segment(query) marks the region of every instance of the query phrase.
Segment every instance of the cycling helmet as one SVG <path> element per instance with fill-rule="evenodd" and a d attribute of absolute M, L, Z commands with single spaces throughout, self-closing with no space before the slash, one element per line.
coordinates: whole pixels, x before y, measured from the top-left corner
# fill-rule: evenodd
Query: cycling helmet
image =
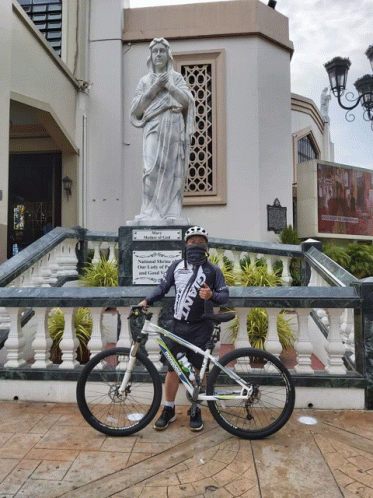
<path fill-rule="evenodd" d="M 185 240 L 186 243 L 187 241 L 191 236 L 198 235 L 203 236 L 206 240 L 207 244 L 208 242 L 208 235 L 207 231 L 203 228 L 199 226 L 193 226 L 186 231 L 184 240 Z"/>

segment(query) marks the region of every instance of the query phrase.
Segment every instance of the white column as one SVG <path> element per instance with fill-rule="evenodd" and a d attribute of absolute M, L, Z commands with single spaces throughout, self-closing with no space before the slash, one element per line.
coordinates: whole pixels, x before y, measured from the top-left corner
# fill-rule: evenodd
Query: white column
<path fill-rule="evenodd" d="M 354 346 L 354 310 L 350 308 L 346 308 L 342 316 L 341 333 L 342 331 L 342 341 L 344 342 L 346 351 L 353 353 L 355 349 Z"/>
<path fill-rule="evenodd" d="M 131 310 L 131 307 L 117 307 L 118 312 L 121 318 L 121 328 L 118 341 L 115 347 L 123 347 L 130 348 L 132 340 L 129 321 L 127 318 Z"/>
<path fill-rule="evenodd" d="M 75 239 L 71 239 L 73 240 L 67 240 L 66 243 L 67 250 L 66 257 L 67 258 L 66 265 L 66 274 L 70 276 L 77 276 L 78 274 L 77 269 L 78 259 L 76 253 L 77 240 Z"/>
<path fill-rule="evenodd" d="M 274 308 L 265 308 L 268 316 L 268 330 L 266 339 L 264 345 L 265 350 L 277 357 L 279 357 L 282 351 L 282 346 L 279 340 L 277 329 L 278 309 Z"/>
<path fill-rule="evenodd" d="M 117 259 L 115 255 L 115 242 L 110 242 L 109 245 L 109 249 L 108 262 L 110 263 L 114 263 L 118 260 Z"/>
<path fill-rule="evenodd" d="M 59 266 L 57 262 L 57 250 L 55 247 L 49 254 L 49 260 L 48 264 L 50 272 L 49 282 L 51 286 L 57 282 L 57 275 Z"/>
<path fill-rule="evenodd" d="M 154 336 L 149 335 L 145 346 L 148 353 L 149 358 L 154 364 L 159 371 L 163 366 L 160 360 L 160 349 L 158 344 Z M 161 309 L 160 307 L 153 307 L 152 310 L 153 315 L 153 319 L 152 319 L 155 324 L 159 324 L 158 323 L 159 316 Z"/>
<path fill-rule="evenodd" d="M 325 370 L 330 374 L 346 374 L 346 368 L 344 365 L 342 358 L 345 352 L 345 348 L 342 342 L 340 327 L 340 309 L 328 309 L 330 325 L 328 337 L 328 344 L 324 347 L 328 355 L 327 365 L 325 366 Z"/>
<path fill-rule="evenodd" d="M 282 277 L 283 284 L 286 286 L 290 286 L 292 281 L 292 278 L 290 272 L 290 264 L 291 258 L 286 256 L 280 256 L 280 258 L 279 258 L 282 262 L 283 266 Z"/>
<path fill-rule="evenodd" d="M 90 358 L 94 357 L 97 354 L 103 350 L 105 345 L 105 341 L 103 335 L 103 327 L 102 323 L 103 315 L 104 308 L 100 307 L 89 308 L 92 318 L 92 332 L 91 337 L 87 345 L 90 352 Z"/>
<path fill-rule="evenodd" d="M 34 351 L 34 357 L 35 361 L 31 368 L 47 368 L 53 364 L 50 360 L 50 350 L 53 342 L 48 331 L 48 315 L 51 308 L 35 308 L 35 317 L 37 324 L 37 328 L 36 332 L 35 337 L 32 343 L 32 347 Z"/>
<path fill-rule="evenodd" d="M 97 264 L 100 260 L 101 259 L 100 254 L 100 250 L 101 242 L 99 241 L 93 241 L 93 247 L 94 253 L 93 257 L 92 262 L 93 265 Z"/>
<path fill-rule="evenodd" d="M 11 77 L 12 39 L 12 0 L 1 0 L 0 5 L 0 45 L 1 49 L 0 102 L 0 182 L 2 193 L 2 200 L 0 200 L 0 237 L 2 240 L 0 247 L 0 262 L 4 262 L 7 258 L 5 242 L 6 238 L 8 219 L 8 183 L 9 161 L 9 126 Z"/>
<path fill-rule="evenodd" d="M 309 315 L 311 310 L 306 308 L 296 309 L 298 318 L 298 326 L 297 339 L 294 345 L 294 348 L 297 353 L 297 364 L 294 368 L 295 372 L 300 373 L 308 373 L 313 374 L 314 372 L 311 365 L 311 355 L 313 352 L 313 347 L 309 339 L 308 323 L 309 319 Z"/>
<path fill-rule="evenodd" d="M 77 355 L 76 351 L 78 347 L 79 342 L 76 336 L 74 324 L 74 317 L 76 309 L 74 308 L 64 308 L 63 311 L 64 312 L 65 326 L 62 339 L 59 346 L 62 354 L 62 362 L 59 366 L 60 369 L 73 369 L 79 364 L 76 359 Z"/>
<path fill-rule="evenodd" d="M 21 319 L 24 308 L 7 308 L 10 316 L 10 328 L 8 338 L 5 343 L 5 347 L 7 351 L 7 361 L 4 366 L 7 368 L 17 368 L 22 366 L 26 363 L 23 357 L 23 352 L 25 344 L 25 339 L 23 335 L 21 324 Z"/>
<path fill-rule="evenodd" d="M 264 257 L 267 267 L 267 269 L 269 273 L 273 273 L 273 266 L 274 256 L 267 254 Z"/>

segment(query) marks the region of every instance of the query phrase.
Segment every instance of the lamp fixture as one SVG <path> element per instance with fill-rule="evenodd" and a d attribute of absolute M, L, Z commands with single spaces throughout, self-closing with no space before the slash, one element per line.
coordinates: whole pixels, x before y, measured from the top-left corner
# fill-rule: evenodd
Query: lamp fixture
<path fill-rule="evenodd" d="M 346 88 L 348 72 L 352 62 L 348 58 L 336 57 L 324 65 L 329 77 L 330 85 L 332 93 L 336 96 L 339 104 L 342 108 L 346 110 L 346 120 L 352 122 L 356 117 L 349 112 L 358 106 L 360 102 L 363 108 L 363 117 L 366 121 L 370 121 L 373 131 L 373 75 L 368 74 L 358 79 L 354 84 L 359 96 L 355 100 L 353 92 L 348 92 L 345 96 L 346 101 L 353 103 L 350 107 L 342 102 L 340 98 L 344 95 Z M 365 53 L 369 60 L 373 71 L 373 45 L 370 45 Z"/>
<path fill-rule="evenodd" d="M 68 200 L 72 193 L 72 185 L 73 181 L 67 176 L 65 176 L 62 180 L 62 182 L 63 188 L 66 194 Z"/>

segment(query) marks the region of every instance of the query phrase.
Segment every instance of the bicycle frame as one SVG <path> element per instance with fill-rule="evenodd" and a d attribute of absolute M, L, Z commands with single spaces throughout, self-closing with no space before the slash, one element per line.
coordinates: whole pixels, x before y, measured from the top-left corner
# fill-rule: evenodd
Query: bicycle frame
<path fill-rule="evenodd" d="M 150 319 L 145 319 L 145 322 L 141 334 L 146 335 L 156 336 L 156 340 L 168 361 L 171 365 L 188 392 L 192 395 L 194 388 L 189 380 L 183 372 L 179 364 L 170 351 L 164 341 L 160 338 L 160 334 L 170 338 L 174 341 L 203 356 L 204 357 L 200 374 L 202 380 L 206 372 L 207 366 L 209 360 L 242 387 L 240 394 L 234 394 L 208 395 L 201 393 L 198 394 L 198 401 L 210 401 L 220 399 L 247 399 L 252 393 L 253 387 L 245 384 L 239 376 L 230 369 L 223 366 L 211 355 L 211 350 L 205 351 L 183 339 L 155 324 L 150 322 Z M 136 356 L 140 342 L 136 342 L 131 345 L 130 357 L 127 368 L 119 392 L 124 393 L 128 384 L 136 360 Z"/>

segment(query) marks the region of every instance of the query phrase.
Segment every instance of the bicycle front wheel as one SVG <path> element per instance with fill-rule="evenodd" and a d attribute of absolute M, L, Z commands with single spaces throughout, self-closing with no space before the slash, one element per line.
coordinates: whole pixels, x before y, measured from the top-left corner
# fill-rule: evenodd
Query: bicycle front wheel
<path fill-rule="evenodd" d="M 215 365 L 210 373 L 207 386 L 207 394 L 217 396 L 216 400 L 208 401 L 209 408 L 213 416 L 220 426 L 235 436 L 246 439 L 261 439 L 274 433 L 284 426 L 290 417 L 294 408 L 295 398 L 295 390 L 291 376 L 279 359 L 264 351 L 251 348 L 241 348 L 228 353 L 219 360 L 221 365 L 233 370 L 240 378 L 247 388 L 243 388 L 225 372 Z M 236 398 L 241 395 L 241 399 Z"/>
<path fill-rule="evenodd" d="M 127 366 L 130 352 L 129 348 L 114 348 L 102 352 L 94 356 L 84 367 L 79 377 L 77 385 L 77 400 L 78 406 L 85 420 L 98 431 L 111 436 L 125 436 L 135 433 L 148 425 L 155 415 L 161 403 L 162 389 L 160 377 L 152 362 L 141 352 L 137 352 L 135 365 L 125 392 L 122 395 L 119 391 Z"/>

